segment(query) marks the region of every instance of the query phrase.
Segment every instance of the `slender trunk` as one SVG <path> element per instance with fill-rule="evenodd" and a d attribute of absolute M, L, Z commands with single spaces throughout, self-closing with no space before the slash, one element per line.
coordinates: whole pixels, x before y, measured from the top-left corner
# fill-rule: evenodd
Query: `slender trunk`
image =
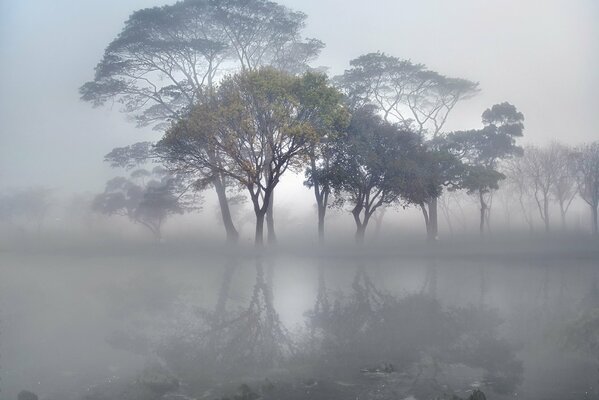
<path fill-rule="evenodd" d="M 428 202 L 429 222 L 431 231 L 430 234 L 430 239 L 434 241 L 438 239 L 438 198 L 433 198 Z"/>
<path fill-rule="evenodd" d="M 239 235 L 233 223 L 227 197 L 226 196 L 226 190 L 220 177 L 216 177 L 213 181 L 213 183 L 218 199 L 220 207 L 221 213 L 222 218 L 226 233 L 227 242 L 231 243 L 235 243 L 238 241 Z"/>
<path fill-rule="evenodd" d="M 566 231 L 567 228 L 566 223 L 566 212 L 563 201 L 560 201 L 559 205 L 560 207 L 561 225 L 561 227 L 562 231 Z"/>
<path fill-rule="evenodd" d="M 322 244 L 324 243 L 324 232 L 325 222 L 326 206 L 319 204 L 317 205 L 318 211 L 318 233 L 319 243 Z"/>
<path fill-rule="evenodd" d="M 313 175 L 313 190 L 317 205 L 318 231 L 318 237 L 320 245 L 324 244 L 325 231 L 324 231 L 326 210 L 328 205 L 329 188 L 327 184 L 322 186 L 315 173 L 317 169 L 316 162 L 316 157 L 314 151 L 314 147 L 311 148 L 310 165 Z M 328 168 L 328 158 L 324 160 L 326 168 Z"/>
<path fill-rule="evenodd" d="M 321 189 L 319 183 L 315 180 L 313 187 L 314 194 L 316 201 L 317 207 L 318 229 L 318 235 L 319 243 L 322 244 L 324 243 L 324 231 L 325 217 L 328 200 L 328 194 L 325 187 Z M 313 165 L 312 169 L 316 168 L 314 162 Z"/>
<path fill-rule="evenodd" d="M 374 237 L 377 238 L 379 237 L 381 229 L 385 214 L 386 214 L 387 207 L 381 207 L 381 208 L 377 217 L 375 217 L 375 228 Z"/>
<path fill-rule="evenodd" d="M 427 209 L 425 205 L 425 203 L 421 203 L 420 205 L 423 215 L 425 222 L 427 237 L 427 241 L 431 241 L 435 238 L 432 235 L 432 233 L 429 215 Z"/>
<path fill-rule="evenodd" d="M 449 231 L 451 236 L 453 236 L 454 232 L 453 226 L 449 209 L 449 205 L 447 203 L 445 198 L 441 203 L 441 209 L 442 211 L 448 226 Z"/>
<path fill-rule="evenodd" d="M 480 223 L 479 227 L 480 237 L 484 236 L 485 221 L 486 205 L 484 198 L 483 190 L 479 190 L 480 211 Z"/>
<path fill-rule="evenodd" d="M 268 204 L 266 217 L 267 225 L 267 239 L 269 244 L 276 244 L 277 240 L 274 224 L 274 191 L 270 194 L 270 199 Z"/>

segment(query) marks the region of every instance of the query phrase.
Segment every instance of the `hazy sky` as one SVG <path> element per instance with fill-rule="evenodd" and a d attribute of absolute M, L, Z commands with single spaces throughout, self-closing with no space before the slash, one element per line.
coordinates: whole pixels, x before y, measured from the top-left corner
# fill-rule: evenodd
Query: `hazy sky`
<path fill-rule="evenodd" d="M 544 142 L 556 138 L 572 144 L 599 139 L 597 124 L 599 77 L 599 2 L 595 0 L 371 0 L 367 2 L 332 0 L 285 0 L 279 2 L 309 15 L 306 36 L 322 39 L 327 46 L 317 64 L 329 66 L 333 75 L 343 71 L 351 58 L 376 50 L 424 64 L 439 72 L 480 82 L 482 94 L 458 106 L 450 118 L 447 129 L 477 128 L 482 110 L 495 103 L 509 100 L 526 115 L 525 142 Z M 158 133 L 138 129 L 118 112 L 118 106 L 95 109 L 79 100 L 78 87 L 93 76 L 93 70 L 107 44 L 118 34 L 129 14 L 136 9 L 168 3 L 158 0 L 0 0 L 0 187 L 42 185 L 71 191 L 102 190 L 105 179 L 114 174 L 101 160 L 113 147 L 158 137 Z"/>

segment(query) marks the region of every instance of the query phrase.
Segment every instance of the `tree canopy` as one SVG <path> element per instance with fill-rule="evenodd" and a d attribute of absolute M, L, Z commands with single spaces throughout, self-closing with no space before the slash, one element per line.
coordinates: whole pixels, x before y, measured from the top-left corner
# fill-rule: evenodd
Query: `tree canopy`
<path fill-rule="evenodd" d="M 262 224 L 273 190 L 287 170 L 300 168 L 306 155 L 307 147 L 325 134 L 345 113 L 340 94 L 328 84 L 324 76 L 310 72 L 297 77 L 269 68 L 248 71 L 228 77 L 220 84 L 215 96 L 209 101 L 197 105 L 187 118 L 174 125 L 157 145 L 163 158 L 172 168 L 189 173 L 209 174 L 211 170 L 223 174 L 248 191 L 257 218 L 256 243 L 262 243 Z"/>

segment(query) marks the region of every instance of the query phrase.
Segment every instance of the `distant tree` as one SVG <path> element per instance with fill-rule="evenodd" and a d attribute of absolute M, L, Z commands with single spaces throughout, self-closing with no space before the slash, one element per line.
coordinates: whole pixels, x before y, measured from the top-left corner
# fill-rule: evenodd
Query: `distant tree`
<path fill-rule="evenodd" d="M 554 149 L 556 167 L 555 180 L 552 186 L 552 194 L 558 203 L 560 210 L 562 231 L 566 229 L 566 215 L 573 201 L 578 193 L 578 191 L 573 163 L 573 150 L 568 146 L 554 141 L 551 145 Z"/>
<path fill-rule="evenodd" d="M 577 181 L 578 188 L 578 192 L 582 199 L 590 206 L 591 212 L 591 227 L 593 235 L 599 235 L 598 217 L 599 197 L 599 142 L 594 142 L 576 148 L 573 157 L 573 163 Z"/>
<path fill-rule="evenodd" d="M 184 0 L 171 5 L 138 10 L 130 16 L 121 32 L 108 46 L 101 61 L 97 66 L 94 80 L 86 83 L 80 88 L 81 98 L 97 107 L 109 101 L 117 101 L 123 105 L 122 111 L 132 116 L 139 126 L 153 125 L 158 130 L 169 126 L 169 122 L 186 114 L 195 103 L 213 94 L 214 85 L 223 71 L 234 69 L 252 70 L 264 65 L 272 65 L 295 72 L 305 70 L 309 61 L 318 55 L 323 46 L 322 42 L 312 39 L 304 41 L 300 35 L 305 23 L 306 16 L 273 2 L 264 0 L 231 0 L 221 1 L 199 0 Z M 213 185 L 216 191 L 228 240 L 236 241 L 238 236 L 228 206 L 225 177 L 214 171 L 207 173 L 207 183 Z"/>
<path fill-rule="evenodd" d="M 49 210 L 52 203 L 52 189 L 40 187 L 32 187 L 25 189 L 20 189 L 0 195 L 0 220 L 4 220 L 7 223 L 18 223 L 19 221 L 23 224 L 34 224 L 38 233 L 40 232 Z"/>
<path fill-rule="evenodd" d="M 560 195 L 560 199 L 557 199 L 560 205 L 562 220 L 562 225 L 565 225 L 565 213 L 574 196 L 571 192 L 574 186 L 572 180 L 569 183 L 571 187 L 567 187 L 568 171 L 572 169 L 568 166 L 568 154 L 560 154 L 563 150 L 559 145 L 553 143 L 547 147 L 527 146 L 524 151 L 523 161 L 525 168 L 524 173 L 528 175 L 528 179 L 532 187 L 532 192 L 540 217 L 544 224 L 546 233 L 550 231 L 550 212 L 549 205 L 553 197 L 556 192 Z M 565 196 L 569 196 L 569 202 L 566 206 L 566 200 Z"/>
<path fill-rule="evenodd" d="M 505 102 L 493 106 L 482 113 L 483 128 L 478 130 L 460 131 L 448 134 L 445 146 L 451 152 L 466 163 L 467 167 L 463 179 L 462 185 L 469 193 L 477 196 L 480 204 L 480 233 L 483 234 L 485 230 L 485 221 L 488 221 L 490 212 L 489 197 L 493 190 L 497 190 L 499 181 L 506 177 L 498 171 L 498 161 L 522 154 L 522 148 L 516 145 L 516 139 L 522 136 L 524 115 L 511 104 Z"/>
<path fill-rule="evenodd" d="M 451 78 L 430 70 L 426 66 L 378 52 L 363 55 L 349 62 L 351 67 L 342 75 L 336 78 L 336 82 L 346 95 L 351 106 L 356 107 L 367 105 L 375 106 L 386 121 L 399 123 L 407 127 L 412 126 L 420 134 L 431 139 L 436 139 L 440 135 L 449 115 L 458 102 L 470 98 L 479 92 L 478 83 L 459 78 Z M 427 200 L 424 204 L 424 213 L 428 239 L 435 239 L 438 235 L 437 199 L 441 193 Z M 440 177 L 441 181 L 432 183 L 437 186 L 447 179 Z M 442 170 L 442 165 L 434 169 Z M 429 148 L 434 143 L 429 143 Z"/>
<path fill-rule="evenodd" d="M 507 181 L 506 189 L 515 192 L 522 215 L 529 229 L 530 234 L 532 234 L 534 230 L 534 226 L 533 209 L 535 201 L 534 202 L 532 191 L 533 186 L 530 182 L 529 176 L 526 172 L 526 166 L 523 157 L 515 157 L 508 160 L 502 164 L 502 172 L 506 175 Z"/>
<path fill-rule="evenodd" d="M 138 182 L 141 169 L 133 172 L 130 178 L 117 177 L 108 181 L 104 192 L 95 197 L 92 204 L 92 210 L 107 215 L 120 215 L 147 228 L 158 241 L 162 238 L 161 231 L 163 223 L 170 215 L 183 213 L 193 207 L 193 202 L 186 204 L 177 190 L 180 190 L 174 177 L 167 174 L 164 169 L 157 167 L 152 171 L 142 175 L 153 178 L 146 182 Z"/>
<path fill-rule="evenodd" d="M 188 118 L 181 121 L 170 129 L 158 145 L 164 160 L 173 167 L 183 172 L 194 172 L 217 171 L 247 190 L 256 216 L 255 242 L 259 247 L 263 242 L 263 225 L 272 192 L 287 169 L 301 168 L 309 146 L 320 138 L 327 131 L 323 128 L 343 107 L 335 89 L 328 85 L 325 78 L 319 74 L 307 73 L 299 78 L 270 68 L 254 71 L 246 72 L 229 77 L 222 82 L 213 101 L 198 104 Z M 205 149 L 214 149 L 218 156 L 214 157 Z"/>
<path fill-rule="evenodd" d="M 418 135 L 414 132 L 401 129 L 384 121 L 370 109 L 364 108 L 354 112 L 346 135 L 335 142 L 335 155 L 331 158 L 329 172 L 324 178 L 335 194 L 337 207 L 349 203 L 356 226 L 356 241 L 360 243 L 364 240 L 365 232 L 371 217 L 382 206 L 394 203 L 403 198 L 408 199 L 414 197 L 410 191 L 416 191 L 418 155 L 425 152 Z"/>

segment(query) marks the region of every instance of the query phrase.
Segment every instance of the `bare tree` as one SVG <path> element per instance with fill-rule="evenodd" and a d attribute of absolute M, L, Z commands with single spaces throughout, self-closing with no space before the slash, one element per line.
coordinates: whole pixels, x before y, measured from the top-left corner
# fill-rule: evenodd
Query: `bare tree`
<path fill-rule="evenodd" d="M 506 190 L 515 192 L 522 215 L 529 229 L 529 232 L 532 234 L 534 230 L 533 205 L 534 202 L 532 192 L 532 186 L 529 180 L 529 176 L 526 172 L 526 166 L 523 157 L 518 157 L 507 160 L 502 166 L 502 170 L 505 174 L 507 178 L 507 185 Z"/>
<path fill-rule="evenodd" d="M 573 157 L 574 169 L 576 176 L 579 195 L 591 207 L 591 227 L 593 235 L 599 235 L 598 217 L 599 197 L 599 142 L 594 142 L 576 148 Z"/>
<path fill-rule="evenodd" d="M 558 203 L 560 210 L 562 231 L 566 229 L 566 215 L 570 207 L 578 192 L 578 190 L 573 165 L 572 149 L 565 145 L 554 141 L 551 145 L 555 154 L 555 170 L 556 168 L 555 179 L 551 189 L 553 197 Z"/>
<path fill-rule="evenodd" d="M 532 191 L 540 217 L 544 224 L 546 233 L 550 231 L 550 212 L 549 207 L 552 197 L 552 190 L 557 178 L 557 153 L 556 148 L 552 146 L 545 148 L 534 146 L 527 146 L 524 153 L 525 171 L 532 185 Z"/>

